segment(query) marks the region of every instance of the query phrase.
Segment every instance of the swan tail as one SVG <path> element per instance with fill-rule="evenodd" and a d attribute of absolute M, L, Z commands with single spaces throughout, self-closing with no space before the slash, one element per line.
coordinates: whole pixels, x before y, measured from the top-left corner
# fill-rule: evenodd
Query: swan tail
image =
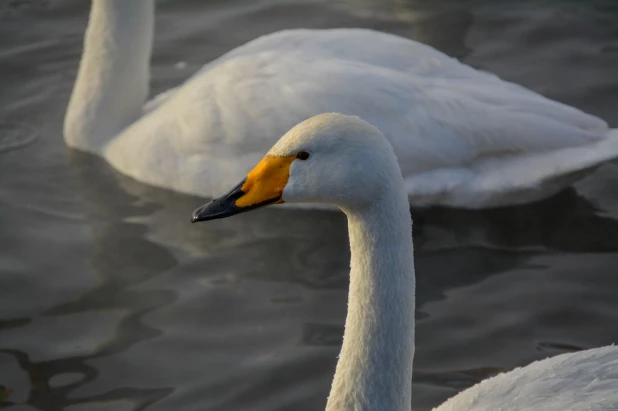
<path fill-rule="evenodd" d="M 405 182 L 411 204 L 417 206 L 433 205 L 437 204 L 446 206 L 476 209 L 522 204 L 540 200 L 553 195 L 587 175 L 605 162 L 618 158 L 618 129 L 610 129 L 604 138 L 584 146 L 570 147 L 554 151 L 507 155 L 498 157 L 483 158 L 465 167 L 442 168 L 406 178 Z"/>

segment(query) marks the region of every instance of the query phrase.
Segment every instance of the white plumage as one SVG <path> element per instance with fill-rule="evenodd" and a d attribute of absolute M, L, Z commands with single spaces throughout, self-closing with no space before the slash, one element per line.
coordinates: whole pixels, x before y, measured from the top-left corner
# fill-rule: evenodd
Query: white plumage
<path fill-rule="evenodd" d="M 213 197 L 239 179 L 284 132 L 302 120 L 323 112 L 333 111 L 358 116 L 377 126 L 393 146 L 403 173 L 410 202 L 414 205 L 438 204 L 474 208 L 529 202 L 551 195 L 602 162 L 618 156 L 618 132 L 610 132 L 605 121 L 468 66 L 428 46 L 392 35 L 364 29 L 304 30 L 282 31 L 258 38 L 209 63 L 181 85 L 145 103 L 149 81 L 149 62 L 152 44 L 154 6 L 152 1 L 93 0 L 82 60 L 65 121 L 65 140 L 70 146 L 101 155 L 117 169 L 141 181 L 182 192 Z"/>
<path fill-rule="evenodd" d="M 618 349 L 615 345 L 568 354 L 564 354 L 533 363 L 525 367 L 487 379 L 457 395 L 439 406 L 435 411 L 596 411 L 618 411 Z"/>
<path fill-rule="evenodd" d="M 379 130 L 358 118 L 336 114 L 322 114 L 300 123 L 283 136 L 267 154 L 281 158 L 294 158 L 301 150 L 311 154 L 307 161 L 293 160 L 281 198 L 287 203 L 326 203 L 338 207 L 347 214 L 351 256 L 348 306 L 343 343 L 326 409 L 330 411 L 410 411 L 415 328 L 415 279 L 411 219 L 405 187 L 393 150 Z M 608 346 L 553 357 L 488 379 L 448 400 L 433 411 L 618 411 L 618 347 Z M 227 214 L 222 214 L 221 201 L 217 200 L 196 210 L 198 221 L 228 216 L 239 212 L 237 207 Z M 249 186 L 248 194 L 261 189 Z"/>

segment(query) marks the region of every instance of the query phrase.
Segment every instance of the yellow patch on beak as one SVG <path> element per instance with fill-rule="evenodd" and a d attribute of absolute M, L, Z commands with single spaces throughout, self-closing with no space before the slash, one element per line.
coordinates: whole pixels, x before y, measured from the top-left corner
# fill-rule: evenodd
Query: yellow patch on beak
<path fill-rule="evenodd" d="M 288 181 L 290 171 L 290 167 L 296 156 L 294 155 L 282 157 L 276 156 L 266 155 L 254 168 L 248 175 L 241 188 L 244 195 L 237 199 L 235 205 L 241 208 L 250 207 L 276 199 L 275 203 L 283 203 L 282 197 L 283 191 Z"/>
<path fill-rule="evenodd" d="M 289 178 L 290 167 L 296 156 L 294 155 L 284 157 L 267 155 L 259 162 L 246 178 L 229 192 L 223 196 L 213 200 L 194 211 L 191 222 L 196 222 L 224 218 L 268 205 L 283 203 L 282 195 Z"/>

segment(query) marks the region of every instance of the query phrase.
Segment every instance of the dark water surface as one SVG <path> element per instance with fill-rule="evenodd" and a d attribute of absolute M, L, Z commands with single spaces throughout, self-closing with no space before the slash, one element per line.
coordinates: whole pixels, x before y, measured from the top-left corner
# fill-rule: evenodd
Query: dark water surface
<path fill-rule="evenodd" d="M 190 212 L 204 200 L 149 187 L 120 175 L 97 158 L 66 149 L 60 127 L 78 64 L 88 8 L 88 1 L 0 1 L 0 408 L 11 410 L 121 411 L 128 410 L 318 410 L 324 407 L 341 340 L 346 307 L 349 256 L 345 218 L 339 213 L 267 209 L 204 225 L 189 224 Z M 414 212 L 414 218 L 424 220 L 424 232 L 416 238 L 418 314 L 413 401 L 414 409 L 425 410 L 486 377 L 547 356 L 618 342 L 618 162 L 607 164 L 575 187 L 545 202 L 529 206 L 481 212 L 436 209 Z M 371 27 L 423 41 L 467 62 L 600 116 L 618 127 L 618 4 L 614 1 L 318 1 L 196 1 L 164 1 L 158 9 L 153 64 L 153 94 L 178 84 L 204 63 L 261 34 L 292 27 Z"/>

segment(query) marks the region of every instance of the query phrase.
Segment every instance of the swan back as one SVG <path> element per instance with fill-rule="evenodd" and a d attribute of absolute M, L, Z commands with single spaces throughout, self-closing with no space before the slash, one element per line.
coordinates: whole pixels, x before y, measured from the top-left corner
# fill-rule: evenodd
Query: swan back
<path fill-rule="evenodd" d="M 528 365 L 483 381 L 450 399 L 433 411 L 486 411 L 490 410 L 511 411 L 535 411 L 539 410 L 550 411 L 606 411 L 618 409 L 618 348 L 614 346 L 600 348 L 560 355 L 540 361 Z"/>

